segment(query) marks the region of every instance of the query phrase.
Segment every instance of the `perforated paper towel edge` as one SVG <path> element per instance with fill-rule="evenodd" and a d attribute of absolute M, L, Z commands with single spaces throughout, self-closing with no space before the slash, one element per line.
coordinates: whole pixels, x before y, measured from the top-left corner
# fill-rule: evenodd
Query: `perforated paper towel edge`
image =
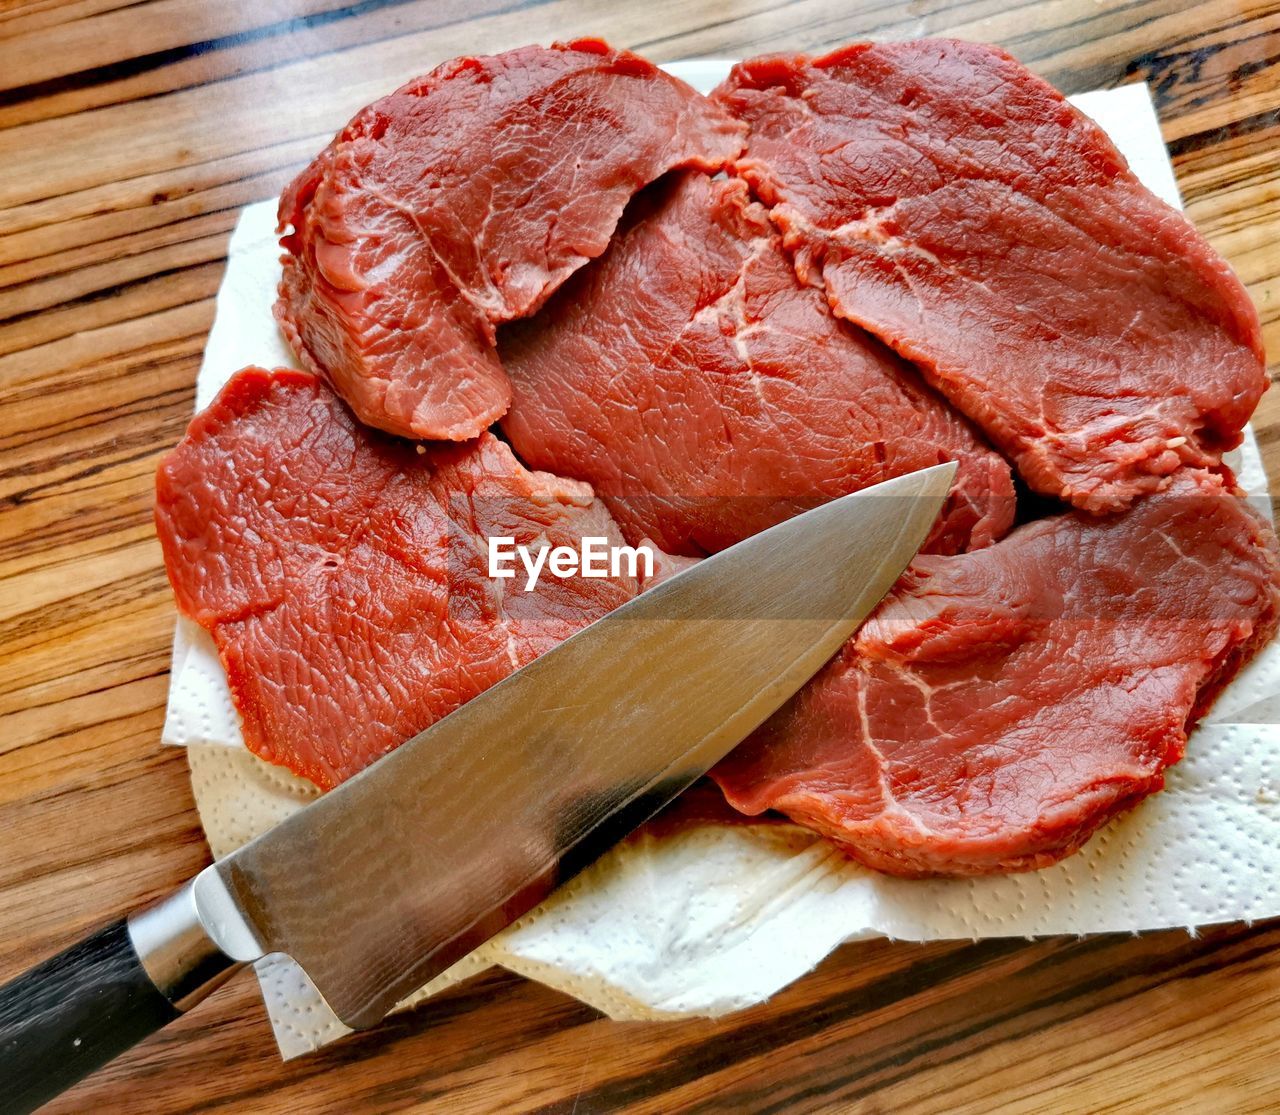
<path fill-rule="evenodd" d="M 1280 914 L 1280 725 L 1280 651 L 1273 645 L 1221 697 L 1209 722 L 1195 732 L 1185 760 L 1170 773 L 1168 789 L 1097 835 L 1081 853 L 1047 871 L 989 879 L 910 881 L 879 876 L 856 866 L 815 835 L 791 826 L 702 826 L 658 837 L 645 833 L 620 847 L 537 910 L 411 998 L 410 1003 L 496 963 L 565 991 L 619 1019 L 717 1015 L 761 1001 L 808 970 L 844 940 L 877 935 L 914 939 L 1079 933 L 1197 925 Z M 224 855 L 304 805 L 317 793 L 310 785 L 247 754 L 213 643 L 198 626 L 182 619 L 177 626 L 165 742 L 190 745 L 193 790 L 214 855 Z M 296 364 L 269 314 L 278 271 L 273 202 L 247 207 L 237 227 L 197 388 L 197 407 L 204 407 L 232 372 L 250 362 L 270 367 Z M 1108 131 L 1145 184 L 1174 205 L 1180 200 L 1146 87 L 1137 85 L 1073 98 Z M 292 960 L 274 956 L 258 964 L 258 975 L 281 1053 L 293 1057 L 347 1033 Z M 1252 436 L 1235 463 L 1245 488 L 1265 501 L 1266 481 Z M 683 63 L 669 68 L 704 90 L 720 80 L 729 63 Z"/>

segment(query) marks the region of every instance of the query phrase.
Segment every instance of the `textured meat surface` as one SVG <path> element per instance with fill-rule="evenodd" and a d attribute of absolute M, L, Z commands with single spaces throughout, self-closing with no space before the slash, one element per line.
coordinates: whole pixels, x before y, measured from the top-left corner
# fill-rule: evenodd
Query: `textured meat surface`
<path fill-rule="evenodd" d="M 500 349 L 514 387 L 514 402 L 502 428 L 526 463 L 590 481 L 632 543 L 648 535 L 664 550 L 689 555 L 714 552 L 819 502 L 946 460 L 960 461 L 958 483 L 929 541 L 930 548 L 948 553 L 986 544 L 1009 528 L 1015 503 L 1009 466 L 879 341 L 832 316 L 820 291 L 800 285 L 762 206 L 750 202 L 742 180 L 717 181 L 690 171 L 658 184 L 635 202 L 608 253 L 574 277 L 536 317 L 504 330 Z"/>
<path fill-rule="evenodd" d="M 634 594 L 639 586 L 631 579 L 541 578 L 534 592 L 524 593 L 517 581 L 488 579 L 486 536 L 511 536 L 520 544 L 576 545 L 584 534 L 622 541 L 607 512 L 585 485 L 524 469 L 504 444 L 488 434 L 464 446 L 439 445 L 424 450 L 360 427 L 325 384 L 307 373 L 248 369 L 237 374 L 163 462 L 157 480 L 156 525 L 179 608 L 214 635 L 251 751 L 328 789 Z"/>
<path fill-rule="evenodd" d="M 1143 499 L 1127 514 L 1100 519 L 1074 512 L 1028 524 L 989 548 L 964 555 L 920 557 L 861 631 L 806 689 L 713 772 L 732 804 L 751 815 L 772 807 L 838 841 L 869 866 L 902 875 L 982 873 L 1043 867 L 1075 850 L 1105 821 L 1163 785 L 1163 770 L 1182 756 L 1188 728 L 1253 651 L 1274 633 L 1277 616 L 1276 545 L 1270 530 L 1208 473 L 1183 472 L 1166 491 Z"/>
<path fill-rule="evenodd" d="M 364 422 L 406 436 L 459 440 L 475 437 L 506 410 L 511 392 L 493 348 L 494 325 L 531 313 L 574 270 L 603 251 L 628 198 L 642 186 L 676 165 L 717 167 L 740 152 L 742 127 L 704 97 L 639 57 L 591 39 L 545 48 L 532 45 L 491 57 L 455 59 L 362 110 L 282 195 L 278 212 L 286 254 L 276 313 L 292 345 L 307 366 L 326 375 Z"/>
<path fill-rule="evenodd" d="M 1145 190 L 1099 127 L 1002 51 L 968 42 L 926 41 L 851 46 L 814 61 L 796 55 L 756 59 L 737 66 L 715 97 L 750 125 L 748 149 L 738 168 L 772 209 L 804 279 L 824 286 L 837 312 L 870 330 L 912 361 L 1005 452 L 1032 487 L 1090 510 L 1116 509 L 1156 487 L 1180 465 L 1212 466 L 1238 438 L 1265 385 L 1258 317 L 1240 281 L 1184 217 Z"/>

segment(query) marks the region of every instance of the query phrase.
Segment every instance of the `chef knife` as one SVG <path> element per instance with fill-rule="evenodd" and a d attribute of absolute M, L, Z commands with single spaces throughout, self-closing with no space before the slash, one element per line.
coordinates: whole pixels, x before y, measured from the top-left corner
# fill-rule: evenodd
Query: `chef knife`
<path fill-rule="evenodd" d="M 369 1027 L 409 994 L 513 921 L 698 778 L 779 707 L 834 654 L 896 580 L 924 540 L 950 488 L 956 466 L 947 463 L 906 475 L 818 507 L 739 543 L 643 593 L 541 656 L 273 829 L 205 870 L 156 906 L 121 919 L 0 988 L 0 1072 L 5 1110 L 31 1110 L 193 1006 L 242 965 L 275 952 L 297 960 L 337 1016 L 354 1028 Z"/>

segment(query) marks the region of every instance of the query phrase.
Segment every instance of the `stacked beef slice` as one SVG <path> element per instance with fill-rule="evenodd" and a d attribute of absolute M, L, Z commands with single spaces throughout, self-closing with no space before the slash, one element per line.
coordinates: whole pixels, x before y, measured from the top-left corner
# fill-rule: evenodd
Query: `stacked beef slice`
<path fill-rule="evenodd" d="M 160 468 L 157 523 L 180 608 L 214 634 L 252 751 L 328 788 L 645 586 L 633 580 L 542 579 L 529 595 L 485 575 L 485 537 L 560 545 L 599 535 L 697 560 L 817 503 L 943 460 L 958 462 L 957 483 L 922 553 L 863 629 L 807 688 L 712 773 L 730 804 L 748 815 L 773 809 L 832 838 L 867 865 L 900 875 L 981 873 L 1042 867 L 1075 850 L 1104 822 L 1157 789 L 1216 693 L 1275 631 L 1279 595 L 1275 539 L 1222 466 L 1266 385 L 1257 316 L 1240 282 L 1192 226 L 1141 186 L 1105 135 L 1050 87 L 995 48 L 947 41 L 851 46 L 824 57 L 774 56 L 742 62 L 708 99 L 631 54 L 584 41 L 453 61 L 360 112 L 282 196 L 283 270 L 276 314 L 308 373 L 241 371 Z"/>

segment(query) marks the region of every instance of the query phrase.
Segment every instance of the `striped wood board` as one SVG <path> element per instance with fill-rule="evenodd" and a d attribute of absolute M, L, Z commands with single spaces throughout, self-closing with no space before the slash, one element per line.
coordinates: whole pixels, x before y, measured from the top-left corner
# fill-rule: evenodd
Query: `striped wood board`
<path fill-rule="evenodd" d="M 1263 316 L 1270 351 L 1280 352 L 1280 5 L 1229 0 L 957 0 L 951 3 L 825 0 L 647 0 L 643 3 L 462 0 L 156 0 L 0 0 L 0 927 L 0 977 L 16 972 L 112 912 L 154 897 L 207 862 L 180 753 L 158 749 L 173 610 L 150 520 L 155 461 L 182 433 L 230 230 L 241 205 L 273 195 L 355 108 L 447 56 L 598 33 L 659 60 L 831 47 L 856 38 L 947 34 L 999 43 L 1068 92 L 1144 79 L 1152 84 L 1189 213 L 1249 283 Z M 546 988 L 494 972 L 417 1011 L 302 1061 L 279 1063 L 253 982 L 244 979 L 56 1104 L 55 1111 L 579 1110 L 1129 1111 L 1274 1109 L 1280 1089 L 1280 923 L 1131 938 L 848 946 L 769 1004 L 717 1022 L 618 1026 Z M 1273 477 L 1280 475 L 1280 391 L 1265 399 L 1257 425 Z"/>

